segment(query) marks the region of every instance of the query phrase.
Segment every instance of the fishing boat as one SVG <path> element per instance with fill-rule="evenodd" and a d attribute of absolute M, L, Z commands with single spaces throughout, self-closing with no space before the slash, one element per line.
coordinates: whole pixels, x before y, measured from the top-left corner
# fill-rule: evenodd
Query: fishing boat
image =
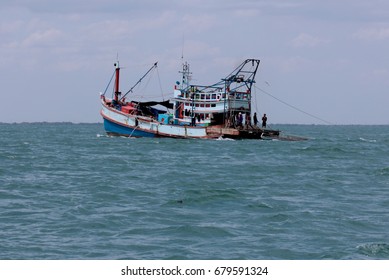
<path fill-rule="evenodd" d="M 133 87 L 124 94 L 122 94 L 119 87 L 120 69 L 119 62 L 115 63 L 115 70 L 107 89 L 115 76 L 113 93 L 111 98 L 106 97 L 106 92 L 101 94 L 101 115 L 104 121 L 104 127 L 108 135 L 116 135 L 132 137 L 157 137 L 214 139 L 219 138 L 244 139 L 278 139 L 281 131 L 263 128 L 253 124 L 251 120 L 252 112 L 251 102 L 252 98 L 252 90 L 260 60 L 256 59 L 246 59 L 230 74 L 215 84 L 206 86 L 192 84 L 189 63 L 183 63 L 181 82 L 175 82 L 172 99 L 167 100 L 142 102 L 138 100 L 127 101 L 127 97 L 133 90 L 151 71 L 157 67 L 157 62 L 143 75 Z"/>

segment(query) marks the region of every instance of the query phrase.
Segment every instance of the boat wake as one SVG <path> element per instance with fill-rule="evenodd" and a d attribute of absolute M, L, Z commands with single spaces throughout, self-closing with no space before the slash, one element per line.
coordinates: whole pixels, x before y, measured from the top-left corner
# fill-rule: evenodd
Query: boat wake
<path fill-rule="evenodd" d="M 113 135 L 107 134 L 96 134 L 96 137 L 99 138 L 115 138 L 120 137 L 118 138 L 132 139 L 136 139 L 136 137 L 132 137 L 128 136 L 120 135 L 117 136 L 112 134 Z"/>
<path fill-rule="evenodd" d="M 358 139 L 364 142 L 375 143 L 378 141 L 374 139 L 366 139 L 361 137 Z"/>
<path fill-rule="evenodd" d="M 220 141 L 236 141 L 236 140 L 229 138 L 224 138 L 221 136 L 215 140 Z"/>

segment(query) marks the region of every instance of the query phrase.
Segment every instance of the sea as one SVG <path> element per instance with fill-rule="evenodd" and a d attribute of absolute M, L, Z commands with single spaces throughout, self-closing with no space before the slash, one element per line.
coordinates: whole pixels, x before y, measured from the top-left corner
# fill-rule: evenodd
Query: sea
<path fill-rule="evenodd" d="M 110 137 L 106 135 L 102 124 L 43 123 L 0 124 L 0 260 L 94 260 L 98 259 L 129 260 L 228 260 L 234 259 L 251 260 L 369 260 L 389 259 L 389 126 L 337 125 L 271 125 L 285 134 L 307 137 L 307 141 L 238 140 L 219 139 L 215 140 Z"/>

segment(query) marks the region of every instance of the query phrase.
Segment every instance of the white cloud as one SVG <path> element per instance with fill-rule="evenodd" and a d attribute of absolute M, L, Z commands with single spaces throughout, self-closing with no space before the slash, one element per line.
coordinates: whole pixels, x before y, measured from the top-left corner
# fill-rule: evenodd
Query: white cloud
<path fill-rule="evenodd" d="M 233 13 L 236 17 L 241 18 L 249 18 L 259 16 L 261 14 L 259 9 L 253 9 L 249 8 L 243 9 L 242 8 L 235 10 Z"/>
<path fill-rule="evenodd" d="M 112 20 L 111 18 L 106 20 L 92 23 L 85 27 L 81 32 L 90 39 L 93 38 L 97 41 L 105 41 L 114 39 L 119 36 L 127 34 L 133 33 L 133 29 L 132 25 L 128 20 L 116 19 Z"/>
<path fill-rule="evenodd" d="M 211 57 L 219 54 L 220 50 L 219 48 L 211 46 L 208 44 L 204 42 L 190 40 L 192 41 L 186 41 L 185 44 L 185 55 L 187 55 L 192 58 L 198 58 Z"/>
<path fill-rule="evenodd" d="M 294 47 L 298 48 L 303 47 L 316 47 L 316 46 L 329 43 L 329 40 L 318 37 L 313 36 L 306 33 L 301 33 L 291 41 L 291 45 Z"/>
<path fill-rule="evenodd" d="M 299 56 L 295 56 L 293 57 L 292 57 L 282 60 L 279 61 L 279 66 L 282 71 L 287 72 L 291 72 L 300 71 L 304 69 L 311 68 L 313 63 L 312 61 L 303 57 Z"/>
<path fill-rule="evenodd" d="M 186 30 L 190 30 L 198 32 L 201 31 L 205 31 L 210 29 L 215 25 L 216 21 L 215 17 L 213 17 L 209 15 L 197 15 L 187 14 L 182 19 Z"/>
<path fill-rule="evenodd" d="M 135 34 L 143 35 L 143 32 L 150 30 L 157 30 L 162 29 L 168 25 L 171 21 L 174 16 L 171 12 L 165 12 L 156 17 L 150 17 L 146 16 L 139 18 L 135 18 L 130 20 L 121 18 L 115 19 L 110 18 L 100 21 L 95 21 L 89 24 L 84 30 L 84 31 L 88 37 L 94 36 L 96 39 L 100 38 L 99 41 L 102 39 L 107 40 L 110 38 L 114 39 L 115 37 L 128 35 Z"/>
<path fill-rule="evenodd" d="M 11 34 L 15 32 L 18 32 L 23 25 L 23 21 L 21 20 L 15 20 L 17 21 L 5 22 L 0 23 L 0 34 Z"/>
<path fill-rule="evenodd" d="M 361 29 L 356 32 L 355 32 L 353 37 L 358 39 L 365 40 L 382 40 L 389 39 L 389 27 L 381 27 L 379 28 L 365 28 Z"/>
<path fill-rule="evenodd" d="M 50 29 L 42 31 L 37 31 L 31 34 L 26 38 L 22 41 L 22 46 L 25 47 L 29 47 L 40 46 L 55 43 L 58 38 L 60 37 L 61 33 L 61 31 L 57 29 L 53 28 Z"/>

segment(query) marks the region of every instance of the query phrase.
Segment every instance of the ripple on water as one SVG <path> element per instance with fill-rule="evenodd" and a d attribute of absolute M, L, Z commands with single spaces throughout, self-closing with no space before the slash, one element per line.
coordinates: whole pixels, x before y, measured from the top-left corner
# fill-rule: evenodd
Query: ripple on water
<path fill-rule="evenodd" d="M 379 259 L 385 258 L 389 258 L 389 244 L 385 243 L 368 243 L 357 246 L 358 251 L 362 254 L 368 257 L 373 258 L 381 258 Z"/>

